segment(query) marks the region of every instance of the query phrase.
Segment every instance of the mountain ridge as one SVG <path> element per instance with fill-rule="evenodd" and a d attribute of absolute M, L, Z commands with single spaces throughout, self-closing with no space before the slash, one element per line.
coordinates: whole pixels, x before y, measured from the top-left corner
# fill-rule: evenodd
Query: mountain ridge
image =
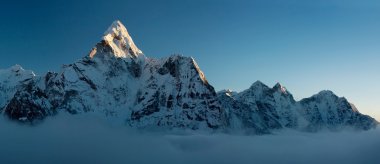
<path fill-rule="evenodd" d="M 124 25 L 119 21 L 114 21 L 104 34 L 101 41 L 97 43 L 88 55 L 72 64 L 64 65 L 59 72 L 49 72 L 41 76 L 31 76 L 14 80 L 14 85 L 9 85 L 4 80 L 0 81 L 0 85 L 6 94 L 2 95 L 2 100 L 1 113 L 14 120 L 27 123 L 34 123 L 61 112 L 76 114 L 91 112 L 96 113 L 116 122 L 141 129 L 161 128 L 165 129 L 180 128 L 197 130 L 206 129 L 242 130 L 257 134 L 265 134 L 277 129 L 288 128 L 306 131 L 319 131 L 325 128 L 332 130 L 340 130 L 347 126 L 360 130 L 366 130 L 376 127 L 378 122 L 369 116 L 361 114 L 347 99 L 338 97 L 331 91 L 322 91 L 310 97 L 295 102 L 292 94 L 281 83 L 276 83 L 272 88 L 259 81 L 254 82 L 248 89 L 238 93 L 234 93 L 228 90 L 217 92 L 209 83 L 194 58 L 180 55 L 172 55 L 168 57 L 157 59 L 147 57 L 137 48 Z M 2 72 L 12 72 L 15 67 Z"/>

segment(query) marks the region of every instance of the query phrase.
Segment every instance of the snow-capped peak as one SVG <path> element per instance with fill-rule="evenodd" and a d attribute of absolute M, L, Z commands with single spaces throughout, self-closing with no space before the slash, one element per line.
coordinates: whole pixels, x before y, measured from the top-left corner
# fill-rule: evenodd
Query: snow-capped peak
<path fill-rule="evenodd" d="M 280 83 L 276 83 L 274 87 L 273 88 L 273 89 L 281 92 L 282 93 L 287 94 L 288 93 L 286 88 L 281 84 Z"/>
<path fill-rule="evenodd" d="M 19 65 L 17 64 L 15 65 L 11 67 L 10 66 L 10 70 L 14 72 L 23 71 L 24 69 Z"/>
<path fill-rule="evenodd" d="M 14 65 L 6 69 L 0 69 L 0 75 L 3 77 L 10 75 L 14 76 L 13 75 L 13 74 L 15 75 L 19 75 L 23 74 L 21 75 L 32 76 L 36 76 L 33 71 L 29 70 L 24 70 L 21 65 L 15 64 L 17 65 Z"/>
<path fill-rule="evenodd" d="M 107 46 L 108 45 L 112 49 L 113 53 L 116 57 L 125 58 L 129 57 L 133 58 L 137 58 L 143 55 L 142 51 L 135 45 L 132 39 L 124 25 L 119 21 L 118 20 L 113 22 L 109 28 L 105 31 L 103 38 L 103 40 Z M 93 57 L 96 53 L 96 49 L 93 49 L 90 54 L 90 57 Z"/>
<path fill-rule="evenodd" d="M 218 94 L 224 94 L 230 97 L 232 97 L 238 94 L 237 92 L 230 89 L 225 89 L 220 91 L 219 90 Z"/>
<path fill-rule="evenodd" d="M 254 88 L 258 87 L 262 88 L 260 87 L 267 87 L 264 83 L 258 80 L 252 84 L 250 88 Z"/>
<path fill-rule="evenodd" d="M 6 69 L 0 69 L 0 99 L 4 98 L 4 96 L 13 96 L 11 95 L 15 93 L 15 90 L 13 90 L 15 87 L 21 84 L 20 82 L 30 79 L 31 79 L 36 76 L 33 71 L 29 70 L 25 70 L 19 65 L 15 65 Z M 5 104 L 1 104 L 4 103 L 1 99 L 0 101 L 0 107 Z M 10 97 L 6 98 L 4 99 L 10 99 L 8 98 Z M 5 89 L 5 91 L 1 90 L 4 89 Z"/>
<path fill-rule="evenodd" d="M 338 97 L 335 93 L 329 90 L 323 90 L 321 91 L 317 94 L 315 95 L 322 96 L 327 96 L 332 97 L 330 96 Z"/>

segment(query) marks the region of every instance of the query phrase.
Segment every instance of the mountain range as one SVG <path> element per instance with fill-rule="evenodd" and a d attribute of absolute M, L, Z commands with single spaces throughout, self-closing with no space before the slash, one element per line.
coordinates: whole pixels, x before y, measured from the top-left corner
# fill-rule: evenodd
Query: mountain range
<path fill-rule="evenodd" d="M 251 87 L 239 93 L 227 90 L 217 92 L 207 80 L 194 58 L 180 55 L 172 55 L 165 58 L 157 59 L 145 56 L 141 50 L 136 46 L 124 25 L 119 21 L 114 21 L 104 34 L 100 42 L 96 44 L 88 54 L 74 63 L 62 66 L 59 72 L 48 72 L 41 76 L 34 75 L 33 71 L 24 70 L 19 64 L 7 69 L 0 70 L 0 113 L 11 120 L 29 124 L 38 124 L 46 118 L 63 112 L 73 114 L 91 113 L 116 123 L 140 129 L 178 129 L 236 131 L 241 131 L 256 134 L 266 134 L 281 129 L 292 129 L 302 131 L 315 132 L 324 130 L 337 131 L 345 129 L 366 130 L 374 128 L 379 124 L 374 118 L 360 113 L 346 98 L 337 96 L 331 91 L 322 91 L 308 98 L 296 101 L 288 90 L 280 82 L 271 88 L 259 81 L 253 83 Z"/>

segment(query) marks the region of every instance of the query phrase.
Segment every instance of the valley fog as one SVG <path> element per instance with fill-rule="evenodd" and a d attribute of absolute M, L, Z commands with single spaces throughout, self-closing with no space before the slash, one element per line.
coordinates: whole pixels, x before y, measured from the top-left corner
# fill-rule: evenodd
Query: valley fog
<path fill-rule="evenodd" d="M 110 124 L 105 121 L 89 115 L 75 116 L 60 115 L 52 119 L 48 119 L 42 123 L 32 127 L 28 125 L 22 125 L 2 119 L 0 126 L 0 150 L 2 163 L 123 163 L 181 163 L 185 164 L 198 163 L 313 163 L 359 163 L 374 164 L 380 162 L 380 129 L 358 132 L 349 131 L 334 133 L 330 132 L 310 133 L 304 133 L 292 131 L 279 131 L 274 134 L 259 136 L 255 135 L 227 134 L 220 133 L 208 134 L 193 132 L 170 133 L 166 132 L 143 132 L 130 129 L 124 126 Z"/>

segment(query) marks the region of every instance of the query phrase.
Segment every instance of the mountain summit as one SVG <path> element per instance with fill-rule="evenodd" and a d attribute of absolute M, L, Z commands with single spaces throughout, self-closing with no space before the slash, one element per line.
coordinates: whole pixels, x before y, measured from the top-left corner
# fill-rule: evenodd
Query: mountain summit
<path fill-rule="evenodd" d="M 281 92 L 281 93 L 285 94 L 289 94 L 287 90 L 282 84 L 278 83 L 277 82 L 273 88 L 274 89 Z"/>
<path fill-rule="evenodd" d="M 141 129 L 176 129 L 242 131 L 258 134 L 270 133 L 277 129 L 288 128 L 305 131 L 334 130 L 340 130 L 348 127 L 359 130 L 367 130 L 377 126 L 377 121 L 370 117 L 362 114 L 350 103 L 344 98 L 340 98 L 332 93 L 324 91 L 318 94 L 300 101 L 295 101 L 292 95 L 279 83 L 271 88 L 259 81 L 255 83 L 248 89 L 238 93 L 227 90 L 216 93 L 213 86 L 209 84 L 204 74 L 193 58 L 179 55 L 172 55 L 166 58 L 158 59 L 147 57 L 137 48 L 127 30 L 120 21 L 115 21 L 108 29 L 99 43 L 91 50 L 90 54 L 71 64 L 64 65 L 59 72 L 49 72 L 42 76 L 35 76 L 33 72 L 24 70 L 19 65 L 5 70 L 0 70 L 0 110 L 3 115 L 20 122 L 33 124 L 39 122 L 47 117 L 51 117 L 59 113 L 80 114 L 93 113 L 113 122 Z"/>
<path fill-rule="evenodd" d="M 124 58 L 137 58 L 143 55 L 142 51 L 136 46 L 128 32 L 126 28 L 119 20 L 113 22 L 109 28 L 105 32 L 101 42 L 90 52 L 90 57 L 94 57 L 97 52 L 99 48 L 100 49 L 104 51 L 106 50 L 110 50 L 110 54 L 111 53 L 117 57 Z"/>

